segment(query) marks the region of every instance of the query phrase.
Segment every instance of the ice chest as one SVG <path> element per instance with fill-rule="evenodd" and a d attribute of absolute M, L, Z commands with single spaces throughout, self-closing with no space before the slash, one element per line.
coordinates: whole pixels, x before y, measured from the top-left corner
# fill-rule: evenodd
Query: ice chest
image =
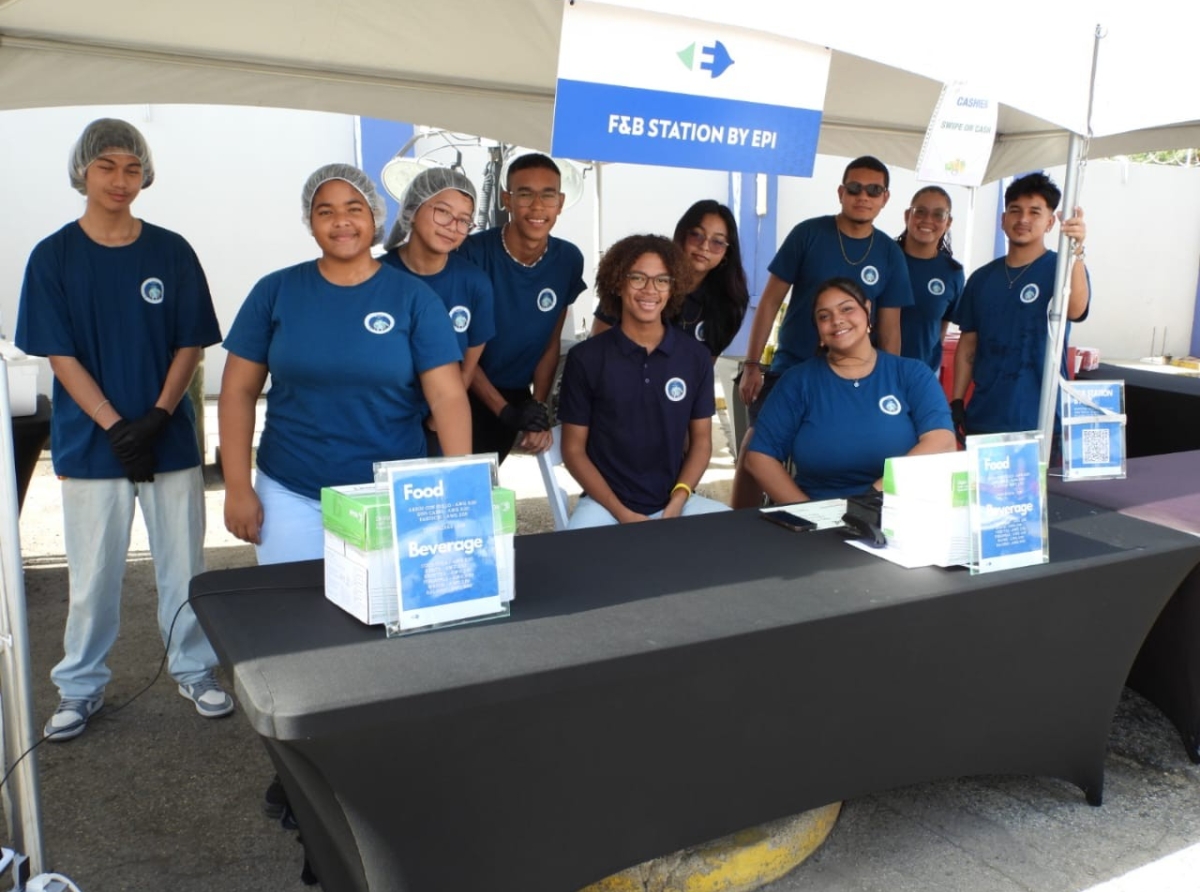
<path fill-rule="evenodd" d="M 20 417 L 36 414 L 37 404 L 39 361 L 35 358 L 29 357 L 12 343 L 4 340 L 0 340 L 0 354 L 4 357 L 7 373 L 12 417 Z"/>
<path fill-rule="evenodd" d="M 369 626 L 398 621 L 399 613 L 396 568 L 389 499 L 386 491 L 380 491 L 374 483 L 321 489 L 321 502 L 324 531 L 325 593 L 327 599 Z M 515 491 L 495 487 L 492 499 L 501 600 L 510 601 L 513 596 L 515 536 L 516 528 Z"/>

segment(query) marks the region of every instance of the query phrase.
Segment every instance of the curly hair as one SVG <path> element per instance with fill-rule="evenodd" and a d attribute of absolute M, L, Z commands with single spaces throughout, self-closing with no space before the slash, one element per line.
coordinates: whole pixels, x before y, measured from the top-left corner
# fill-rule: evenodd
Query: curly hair
<path fill-rule="evenodd" d="M 629 236 L 616 242 L 604 252 L 596 271 L 596 288 L 601 312 L 618 321 L 622 314 L 622 290 L 626 281 L 625 276 L 643 254 L 655 254 L 661 259 L 672 281 L 670 296 L 663 314 L 664 321 L 670 321 L 678 316 L 685 294 L 683 289 L 689 280 L 690 267 L 683 252 L 669 239 L 660 235 L 643 234 Z"/>

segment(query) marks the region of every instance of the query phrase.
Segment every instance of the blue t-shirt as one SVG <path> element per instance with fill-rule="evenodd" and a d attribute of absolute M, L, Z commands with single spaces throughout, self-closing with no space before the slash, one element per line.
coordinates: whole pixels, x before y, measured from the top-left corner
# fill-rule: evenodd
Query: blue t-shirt
<path fill-rule="evenodd" d="M 502 226 L 470 236 L 458 250 L 486 273 L 493 285 L 495 302 L 495 334 L 480 357 L 480 368 L 496 388 L 517 389 L 530 386 L 535 369 L 556 329 L 560 315 L 587 288 L 582 278 L 583 257 L 576 245 L 550 236 L 546 254 L 532 267 L 526 267 L 508 256 L 501 239 Z"/>
<path fill-rule="evenodd" d="M 30 256 L 22 288 L 15 343 L 32 356 L 73 356 L 95 380 L 114 409 L 125 419 L 137 419 L 155 406 L 176 350 L 189 347 L 205 347 L 220 341 L 220 333 L 205 275 L 191 246 L 180 235 L 144 222 L 138 238 L 128 246 L 108 247 L 95 242 L 73 221 L 38 244 Z M 126 476 L 110 446 L 105 431 L 90 419 L 95 406 L 79 407 L 56 378 L 53 384 L 51 448 L 55 473 L 68 478 L 108 479 Z M 164 473 L 197 466 L 200 462 L 192 400 L 182 399 L 155 445 L 155 471 Z"/>
<path fill-rule="evenodd" d="M 430 288 L 384 264 L 369 280 L 354 286 L 333 285 L 321 275 L 314 260 L 271 273 L 257 283 L 239 311 L 224 345 L 230 353 L 268 367 L 271 378 L 264 429 L 256 459 L 260 470 L 294 492 L 316 499 L 322 487 L 371 482 L 374 462 L 422 457 L 426 452 L 422 421 L 424 407 L 418 374 L 462 358 L 443 303 Z"/>
<path fill-rule="evenodd" d="M 446 266 L 440 271 L 431 275 L 421 275 L 409 269 L 395 250 L 383 254 L 380 260 L 426 284 L 441 298 L 456 334 L 461 352 L 465 355 L 468 348 L 484 345 L 495 333 L 494 297 L 491 282 L 481 269 L 458 254 L 448 254 Z"/>
<path fill-rule="evenodd" d="M 964 286 L 964 273 L 961 265 L 946 253 L 940 252 L 933 258 L 918 258 L 905 254 L 915 304 L 903 309 L 901 315 L 901 355 L 925 361 L 935 372 L 940 371 L 942 360 L 941 324 L 953 320 Z"/>
<path fill-rule="evenodd" d="M 811 317 L 816 288 L 825 280 L 837 276 L 849 278 L 859 284 L 871 302 L 873 319 L 880 307 L 897 308 L 912 305 L 913 299 L 903 252 L 895 241 L 876 228 L 869 238 L 859 239 L 840 236 L 834 216 L 823 216 L 803 221 L 792 229 L 769 266 L 769 272 L 792 285 L 788 306 L 779 331 L 778 344 L 770 369 L 778 374 L 816 354 L 820 342 Z"/>
<path fill-rule="evenodd" d="M 1005 258 L 999 258 L 975 271 L 966 282 L 956 321 L 964 332 L 976 332 L 977 340 L 973 373 L 974 391 L 966 408 L 966 429 L 971 432 L 988 433 L 1035 430 L 1037 426 L 1048 329 L 1047 313 L 1053 292 L 1057 252 L 1048 250 L 1022 272 L 1006 268 Z M 1066 349 L 1059 373 L 1066 378 Z M 1066 337 L 1069 342 L 1071 324 L 1067 322 Z"/>
<path fill-rule="evenodd" d="M 620 501 L 629 509 L 648 515 L 662 510 L 667 504 L 684 460 L 688 428 L 693 419 L 710 417 L 715 411 L 712 361 L 707 347 L 668 325 L 662 342 L 649 353 L 614 327 L 573 347 L 567 355 L 561 386 L 558 418 L 561 422 L 588 427 L 587 455 Z"/>
<path fill-rule="evenodd" d="M 782 462 L 793 458 L 797 485 L 813 500 L 846 497 L 863 492 L 882 476 L 886 458 L 906 455 L 917 443 L 920 436 L 935 429 L 953 430 L 947 399 L 929 367 L 919 361 L 878 351 L 874 370 L 856 383 L 836 375 L 824 359 L 802 363 L 781 376 L 761 410 L 749 450 L 770 455 Z"/>

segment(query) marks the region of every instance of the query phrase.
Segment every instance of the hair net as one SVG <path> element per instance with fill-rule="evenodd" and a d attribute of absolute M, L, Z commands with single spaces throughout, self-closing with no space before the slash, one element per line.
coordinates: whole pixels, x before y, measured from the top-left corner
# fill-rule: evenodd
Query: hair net
<path fill-rule="evenodd" d="M 450 189 L 458 191 L 469 197 L 473 204 L 477 203 L 476 190 L 468 177 L 459 171 L 442 167 L 430 167 L 417 174 L 406 189 L 401 199 L 397 218 L 385 244 L 385 250 L 390 251 L 407 240 L 411 232 L 413 219 L 416 213 L 424 203 L 443 191 Z"/>
<path fill-rule="evenodd" d="M 69 161 L 69 173 L 71 186 L 80 193 L 86 195 L 86 171 L 91 164 L 101 157 L 114 153 L 127 154 L 137 157 L 143 168 L 142 189 L 149 187 L 154 180 L 154 168 L 149 148 L 142 134 L 132 125 L 122 120 L 110 118 L 102 118 L 94 121 L 87 126 L 73 147 Z"/>
<path fill-rule="evenodd" d="M 302 192 L 302 211 L 303 219 L 310 233 L 312 232 L 311 219 L 313 202 L 320 187 L 331 180 L 340 180 L 349 184 L 361 194 L 372 211 L 375 224 L 375 230 L 372 245 L 379 244 L 383 238 L 383 229 L 386 218 L 386 208 L 383 200 L 370 177 L 360 169 L 352 165 L 341 163 L 332 163 L 320 167 L 307 179 Z"/>

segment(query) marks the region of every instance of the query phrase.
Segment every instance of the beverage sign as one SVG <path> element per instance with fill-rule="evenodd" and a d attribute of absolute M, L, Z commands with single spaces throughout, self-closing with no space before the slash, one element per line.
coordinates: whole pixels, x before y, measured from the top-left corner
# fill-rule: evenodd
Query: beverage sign
<path fill-rule="evenodd" d="M 970 496 L 971 553 L 970 568 L 973 574 L 1038 564 L 1048 561 L 1048 522 L 1046 508 L 1045 468 L 1040 461 L 1040 436 L 1036 432 L 995 434 L 967 437 L 966 447 L 969 458 L 968 481 Z"/>

